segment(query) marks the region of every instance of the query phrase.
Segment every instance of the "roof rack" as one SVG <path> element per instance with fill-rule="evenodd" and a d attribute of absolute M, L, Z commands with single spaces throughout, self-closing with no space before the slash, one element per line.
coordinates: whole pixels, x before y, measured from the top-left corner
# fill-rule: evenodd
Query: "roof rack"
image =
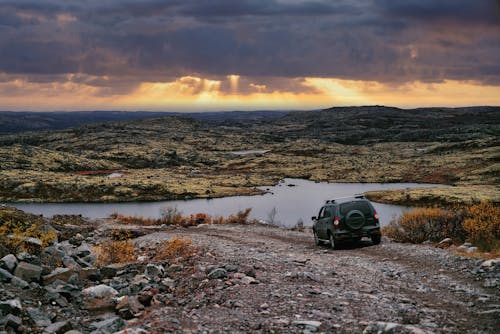
<path fill-rule="evenodd" d="M 344 199 L 354 198 L 359 199 L 363 199 L 365 198 L 363 194 L 356 194 L 352 196 L 340 197 L 329 200 L 326 200 L 326 204 L 333 203 L 334 203 L 337 201 L 335 200 Z"/>

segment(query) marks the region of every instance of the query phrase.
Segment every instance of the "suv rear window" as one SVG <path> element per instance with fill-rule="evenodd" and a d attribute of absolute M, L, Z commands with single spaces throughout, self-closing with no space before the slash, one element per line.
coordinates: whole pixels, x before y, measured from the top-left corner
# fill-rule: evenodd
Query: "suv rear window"
<path fill-rule="evenodd" d="M 358 210 L 362 212 L 365 216 L 371 216 L 372 214 L 372 210 L 370 206 L 367 202 L 363 201 L 352 201 L 354 202 L 349 202 L 341 204 L 340 207 L 340 214 L 344 216 L 345 215 L 350 211 L 353 210 Z"/>

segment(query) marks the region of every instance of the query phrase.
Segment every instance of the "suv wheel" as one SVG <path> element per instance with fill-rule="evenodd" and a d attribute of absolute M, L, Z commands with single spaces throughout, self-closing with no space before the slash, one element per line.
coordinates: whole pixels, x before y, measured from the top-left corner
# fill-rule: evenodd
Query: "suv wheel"
<path fill-rule="evenodd" d="M 380 244 L 381 240 L 381 236 L 379 235 L 374 235 L 372 236 L 371 237 L 372 242 L 375 246 L 376 245 Z"/>
<path fill-rule="evenodd" d="M 320 241 L 316 231 L 314 229 L 313 232 L 315 245 L 320 245 L 321 242 Z"/>
<path fill-rule="evenodd" d="M 333 234 L 329 233 L 329 244 L 332 249 L 335 249 L 336 245 Z"/>

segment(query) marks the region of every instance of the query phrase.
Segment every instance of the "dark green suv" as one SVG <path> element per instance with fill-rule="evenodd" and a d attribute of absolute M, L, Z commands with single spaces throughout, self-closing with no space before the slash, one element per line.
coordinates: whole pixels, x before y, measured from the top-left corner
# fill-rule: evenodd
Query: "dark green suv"
<path fill-rule="evenodd" d="M 374 244 L 379 244 L 381 240 L 380 224 L 378 214 L 370 202 L 362 196 L 355 196 L 328 200 L 319 212 L 318 217 L 311 217 L 314 222 L 313 228 L 314 238 L 316 245 L 326 242 L 334 249 L 339 242 L 346 241 L 359 241 L 363 237 L 370 237 Z"/>

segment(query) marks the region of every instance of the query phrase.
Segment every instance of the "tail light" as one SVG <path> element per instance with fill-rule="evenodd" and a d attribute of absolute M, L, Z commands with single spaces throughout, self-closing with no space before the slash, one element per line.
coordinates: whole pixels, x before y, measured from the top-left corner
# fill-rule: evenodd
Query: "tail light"
<path fill-rule="evenodd" d="M 375 209 L 373 212 L 374 217 L 376 221 L 379 221 L 379 217 L 377 212 Z"/>
<path fill-rule="evenodd" d="M 333 225 L 334 227 L 338 227 L 339 225 L 339 219 L 338 217 L 334 217 L 333 221 Z"/>

